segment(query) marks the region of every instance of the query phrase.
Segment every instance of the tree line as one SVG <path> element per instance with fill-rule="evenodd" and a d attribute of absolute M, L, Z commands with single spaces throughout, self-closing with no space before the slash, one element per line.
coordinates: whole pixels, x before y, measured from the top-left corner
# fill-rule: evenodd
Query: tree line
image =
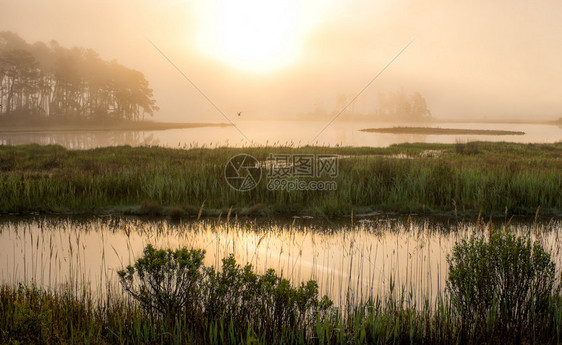
<path fill-rule="evenodd" d="M 396 91 L 380 92 L 374 97 L 370 98 L 369 110 L 365 112 L 356 111 L 356 107 L 358 100 L 352 103 L 353 95 L 340 94 L 337 99 L 335 109 L 330 113 L 320 104 L 311 112 L 300 114 L 300 117 L 304 119 L 321 119 L 336 116 L 344 109 L 346 110 L 341 114 L 343 119 L 358 121 L 425 121 L 431 119 L 431 112 L 424 97 L 419 92 L 407 93 L 401 89 Z"/>
<path fill-rule="evenodd" d="M 384 119 L 410 120 L 414 121 L 419 120 L 425 120 L 431 118 L 431 113 L 427 105 L 425 98 L 418 92 L 408 94 L 401 90 L 386 93 L 380 92 L 377 97 L 377 103 L 374 115 L 379 118 Z"/>
<path fill-rule="evenodd" d="M 0 115 L 16 118 L 31 117 L 90 120 L 142 120 L 147 114 L 151 116 L 158 110 L 153 96 L 153 92 L 143 74 L 136 70 L 127 68 L 115 61 L 104 61 L 94 50 L 77 47 L 69 49 L 61 46 L 54 40 L 47 44 L 40 42 L 29 44 L 13 32 L 0 32 Z"/>

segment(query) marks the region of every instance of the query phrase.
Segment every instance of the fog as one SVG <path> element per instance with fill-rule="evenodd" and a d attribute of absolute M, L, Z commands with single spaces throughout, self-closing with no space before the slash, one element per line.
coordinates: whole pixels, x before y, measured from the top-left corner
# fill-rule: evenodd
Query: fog
<path fill-rule="evenodd" d="M 225 122 L 223 116 L 152 46 L 152 42 L 229 117 L 234 118 L 239 111 L 248 119 L 293 118 L 321 107 L 328 112 L 340 110 L 342 96 L 351 99 L 389 63 L 410 41 L 415 40 L 374 82 L 358 99 L 354 107 L 355 112 L 369 113 L 379 92 L 402 90 L 422 93 L 434 117 L 446 119 L 504 120 L 515 121 L 556 119 L 562 116 L 562 48 L 559 39 L 562 35 L 562 2 L 550 0 L 534 3 L 527 1 L 458 1 L 432 0 L 420 2 L 412 0 L 384 1 L 310 1 L 304 6 L 295 0 L 287 22 L 296 27 L 282 38 L 287 45 L 287 61 L 273 67 L 253 69 L 231 63 L 240 56 L 224 55 L 205 46 L 212 37 L 207 33 L 223 19 L 217 9 L 229 1 L 206 2 L 216 5 L 207 8 L 203 1 L 153 0 L 0 0 L 0 31 L 13 31 L 29 42 L 56 40 L 65 47 L 79 46 L 96 50 L 104 60 L 113 60 L 144 73 L 154 91 L 160 110 L 153 119 L 161 121 L 192 121 Z M 251 16 L 260 16 L 264 8 L 258 8 Z M 248 18 L 240 18 L 240 25 L 244 25 Z M 247 6 L 249 1 L 239 0 Z M 338 121 L 345 120 L 345 113 Z"/>

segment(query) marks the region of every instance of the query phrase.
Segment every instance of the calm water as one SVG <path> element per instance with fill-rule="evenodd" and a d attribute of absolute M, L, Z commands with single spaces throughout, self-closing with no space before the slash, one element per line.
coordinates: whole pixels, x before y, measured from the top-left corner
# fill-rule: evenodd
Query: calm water
<path fill-rule="evenodd" d="M 301 146 L 309 144 L 384 147 L 392 144 L 408 142 L 447 143 L 454 143 L 458 141 L 504 141 L 526 143 L 550 143 L 562 140 L 562 128 L 558 126 L 533 124 L 447 123 L 431 124 L 427 125 L 444 128 L 494 129 L 526 132 L 525 135 L 492 136 L 486 135 L 415 135 L 367 133 L 358 130 L 366 128 L 402 126 L 420 126 L 420 124 L 394 123 L 352 123 L 335 121 L 320 134 L 317 140 L 312 141 L 328 123 L 316 121 L 242 121 L 237 124 L 240 130 L 256 145 L 291 144 L 295 146 Z M 234 127 L 202 127 L 204 128 L 178 129 L 159 131 L 90 131 L 74 132 L 70 131 L 50 132 L 24 132 L 12 133 L 0 132 L 0 144 L 11 145 L 32 143 L 45 144 L 59 144 L 72 149 L 80 149 L 107 146 L 126 145 L 136 146 L 143 145 L 157 145 L 170 147 L 211 146 L 249 146 L 248 142 Z"/>
<path fill-rule="evenodd" d="M 230 222 L 211 220 L 174 223 L 167 221 L 150 221 L 130 218 L 97 217 L 88 219 L 72 218 L 4 218 L 0 220 L 0 282 L 13 284 L 33 282 L 41 286 L 56 288 L 70 283 L 78 292 L 84 286 L 103 296 L 110 288 L 120 292 L 116 271 L 132 262 L 141 255 L 145 245 L 150 243 L 161 248 L 185 247 L 206 250 L 206 264 L 220 266 L 220 259 L 232 253 L 239 263 L 252 263 L 260 274 L 271 267 L 295 284 L 311 279 L 317 280 L 322 294 L 327 294 L 338 305 L 343 305 L 347 299 L 356 304 L 370 297 L 388 293 L 392 278 L 398 287 L 405 287 L 418 300 L 428 297 L 433 298 L 444 289 L 447 276 L 447 256 L 455 242 L 468 236 L 476 230 L 470 223 L 454 225 L 427 219 L 414 219 L 411 223 L 404 219 L 382 218 L 355 221 L 355 224 L 333 224 L 304 219 L 284 220 L 270 220 Z M 520 233 L 540 240 L 552 254 L 559 268 L 562 263 L 559 235 L 562 230 L 562 222 L 555 222 L 537 224 L 518 222 L 512 226 Z"/>

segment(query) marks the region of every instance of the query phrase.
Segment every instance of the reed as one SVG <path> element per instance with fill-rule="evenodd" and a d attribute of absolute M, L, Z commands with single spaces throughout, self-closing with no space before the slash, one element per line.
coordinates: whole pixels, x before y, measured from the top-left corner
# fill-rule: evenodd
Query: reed
<path fill-rule="evenodd" d="M 302 225 L 295 219 L 289 222 L 241 220 L 227 214 L 219 221 L 207 218 L 192 222 L 142 221 L 135 218 L 36 218 L 32 221 L 0 222 L 1 241 L 12 241 L 23 254 L 23 265 L 14 263 L 13 271 L 27 270 L 0 286 L 0 343 L 83 343 L 274 344 L 401 344 L 418 343 L 439 344 L 462 343 L 558 343 L 562 318 L 562 301 L 557 286 L 547 286 L 547 300 L 543 299 L 540 307 L 530 305 L 516 339 L 502 319 L 492 317 L 503 309 L 491 298 L 479 301 L 469 309 L 482 310 L 487 319 L 472 320 L 474 327 L 468 327 L 456 302 L 444 287 L 450 273 L 439 273 L 448 265 L 441 254 L 456 244 L 496 244 L 506 264 L 511 264 L 513 255 L 530 254 L 518 246 L 532 241 L 543 247 L 557 264 L 554 275 L 560 276 L 560 245 L 557 239 L 560 222 L 541 223 L 539 218 L 522 227 L 510 219 L 494 228 L 479 216 L 476 224 L 459 222 L 455 226 L 424 221 L 414 217 L 400 220 L 376 219 L 371 222 L 355 218 L 339 225 L 315 222 Z M 188 314 L 184 304 L 167 317 L 127 295 L 118 284 L 117 268 L 135 274 L 135 269 L 152 267 L 157 273 L 166 271 L 151 265 L 136 265 L 139 259 L 148 256 L 159 260 L 169 254 L 184 253 L 186 244 L 194 248 L 211 248 L 208 258 L 197 258 L 197 274 L 188 275 L 198 290 L 189 289 L 190 294 L 199 294 L 191 302 Z M 99 279 L 90 275 L 86 261 L 102 256 Z M 490 250 L 480 250 L 477 262 L 494 262 L 498 256 Z M 328 309 L 318 308 L 323 295 L 329 295 L 335 304 Z M 513 228 L 518 241 L 494 237 L 505 233 L 508 228 Z M 54 266 L 53 278 L 41 277 L 41 272 Z M 166 250 L 138 250 L 150 243 Z M 270 310 L 274 304 L 269 299 L 280 302 L 278 311 Z M 548 261 L 544 254 L 535 257 L 543 264 Z M 334 250 L 342 250 L 341 256 L 331 259 Z M 310 276 L 302 267 L 311 262 Z M 488 287 L 489 283 L 476 276 L 476 280 Z M 267 271 L 274 265 L 278 273 Z M 253 264 L 241 266 L 237 262 Z M 505 247 L 510 242 L 516 247 Z"/>
<path fill-rule="evenodd" d="M 506 207 L 514 214 L 533 214 L 539 204 L 543 215 L 556 215 L 562 213 L 562 162 L 559 158 L 562 153 L 562 144 L 543 144 L 478 143 L 478 152 L 470 155 L 459 153 L 454 144 L 404 144 L 381 148 L 326 147 L 274 147 L 169 149 L 156 147 L 116 147 L 77 151 L 67 150 L 59 146 L 0 146 L 0 213 L 58 212 L 127 214 L 161 216 L 177 218 L 225 215 L 230 208 L 233 216 L 274 214 L 293 215 L 325 215 L 330 217 L 378 211 L 390 211 L 408 213 L 475 215 L 481 213 L 503 215 Z M 256 189 L 243 193 L 229 188 L 224 178 L 224 167 L 229 158 L 245 152 L 264 162 L 270 153 L 327 153 L 340 155 L 339 173 L 336 179 L 337 189 L 333 191 L 269 191 L 263 182 Z"/>

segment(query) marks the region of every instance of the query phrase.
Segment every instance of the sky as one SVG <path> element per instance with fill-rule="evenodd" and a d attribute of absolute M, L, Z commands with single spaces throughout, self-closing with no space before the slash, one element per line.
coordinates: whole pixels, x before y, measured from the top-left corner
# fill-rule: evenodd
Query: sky
<path fill-rule="evenodd" d="M 357 99 L 354 110 L 363 114 L 371 111 L 378 93 L 398 90 L 421 92 L 435 118 L 466 120 L 552 120 L 562 116 L 562 1 L 546 0 L 538 2 L 515 0 L 507 1 L 383 0 L 222 0 L 0 0 L 0 31 L 14 31 L 28 42 L 56 40 L 65 47 L 78 46 L 95 49 L 105 60 L 113 60 L 144 73 L 151 85 L 160 110 L 154 120 L 190 122 L 194 121 L 226 122 L 216 107 L 229 118 L 240 112 L 248 119 L 290 118 L 320 108 L 328 112 L 340 110 L 342 96 L 352 100 L 380 72 L 385 69 Z M 208 101 L 197 89 L 201 90 L 213 104 Z"/>

